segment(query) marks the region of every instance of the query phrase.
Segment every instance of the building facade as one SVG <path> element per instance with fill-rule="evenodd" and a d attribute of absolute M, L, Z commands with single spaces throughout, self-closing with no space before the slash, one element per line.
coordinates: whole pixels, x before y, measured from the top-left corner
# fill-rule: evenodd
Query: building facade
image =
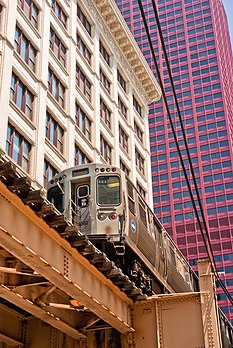
<path fill-rule="evenodd" d="M 101 3 L 93 1 L 49 0 L 0 0 L 0 28 L 1 32 L 0 53 L 0 108 L 1 112 L 0 145 L 1 152 L 15 161 L 33 180 L 35 187 L 43 187 L 54 174 L 67 167 L 88 162 L 107 163 L 119 166 L 127 173 L 138 188 L 152 203 L 149 132 L 148 127 L 148 104 L 160 98 L 160 89 L 143 55 L 138 47 L 115 2 L 106 1 L 103 9 Z"/>
<path fill-rule="evenodd" d="M 233 122 L 233 60 L 226 14 L 221 0 L 156 0 L 161 25 L 168 54 L 177 95 L 181 111 L 189 147 L 206 219 L 208 223 L 212 247 L 215 257 L 216 264 L 229 291 L 233 295 L 233 158 L 232 146 L 233 132 L 232 126 Z M 206 258 L 206 252 L 200 231 L 195 220 L 192 206 L 169 122 L 167 118 L 164 102 L 151 106 L 149 119 L 151 148 L 154 210 L 191 264 L 195 266 L 197 258 Z M 189 170 L 185 148 L 165 61 L 157 31 L 152 2 L 145 0 L 143 5 L 149 27 L 152 40 L 167 98 L 185 164 L 189 174 Z M 137 1 L 116 0 L 116 2 L 149 64 L 155 72 L 154 66 L 146 34 Z M 223 310 L 233 321 L 233 306 L 226 300 L 226 296 L 219 287 L 218 292 L 219 304 Z"/>

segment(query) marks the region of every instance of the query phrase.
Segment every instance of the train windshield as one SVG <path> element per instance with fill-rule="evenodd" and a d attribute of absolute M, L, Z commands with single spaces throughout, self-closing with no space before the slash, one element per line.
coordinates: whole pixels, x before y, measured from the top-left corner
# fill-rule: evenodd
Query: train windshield
<path fill-rule="evenodd" d="M 97 204 L 106 206 L 107 205 L 119 205 L 120 203 L 120 178 L 117 176 L 99 176 L 97 179 Z"/>

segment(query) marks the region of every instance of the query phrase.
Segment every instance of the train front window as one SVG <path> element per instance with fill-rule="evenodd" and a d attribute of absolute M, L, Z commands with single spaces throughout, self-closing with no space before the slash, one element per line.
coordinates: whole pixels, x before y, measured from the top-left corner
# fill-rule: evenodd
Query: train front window
<path fill-rule="evenodd" d="M 119 205 L 120 203 L 120 178 L 117 176 L 101 176 L 97 178 L 97 201 L 98 205 L 105 205 L 103 206 L 110 205 Z"/>

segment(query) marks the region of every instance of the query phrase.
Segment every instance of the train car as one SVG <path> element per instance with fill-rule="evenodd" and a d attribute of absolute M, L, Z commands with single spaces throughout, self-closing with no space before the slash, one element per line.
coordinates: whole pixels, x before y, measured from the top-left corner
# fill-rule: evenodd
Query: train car
<path fill-rule="evenodd" d="M 91 163 L 66 169 L 59 173 L 48 184 L 48 198 L 65 217 L 69 221 L 79 227 L 80 232 L 88 236 L 92 242 L 129 275 L 132 280 L 147 294 L 168 292 L 184 292 L 197 290 L 197 279 L 186 260 L 133 184 L 118 167 L 107 165 Z"/>

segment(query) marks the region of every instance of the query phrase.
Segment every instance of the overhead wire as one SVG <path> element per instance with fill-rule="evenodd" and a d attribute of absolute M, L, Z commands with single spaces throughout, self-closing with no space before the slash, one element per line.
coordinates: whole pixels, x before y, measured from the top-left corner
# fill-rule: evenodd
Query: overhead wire
<path fill-rule="evenodd" d="M 152 0 L 153 9 L 156 21 L 165 59 L 174 98 L 180 124 L 185 147 L 192 176 L 192 181 L 193 181 L 201 215 L 203 221 L 205 232 L 205 234 L 203 230 L 202 225 L 196 205 L 183 158 L 179 143 L 174 126 L 168 103 L 159 68 L 155 54 L 154 49 L 146 19 L 145 14 L 141 0 L 138 0 L 138 3 L 146 32 L 151 52 L 157 75 L 161 89 L 164 102 L 171 127 L 177 150 L 188 189 L 195 214 L 198 224 L 203 240 L 207 255 L 210 262 L 212 271 L 223 290 L 231 303 L 233 304 L 233 299 L 219 275 L 217 269 L 212 248 L 211 241 L 209 234 L 205 216 L 197 183 L 190 153 L 187 140 L 179 105 L 178 100 L 176 93 L 173 79 L 169 61 L 161 27 L 157 9 L 154 0 Z"/>

